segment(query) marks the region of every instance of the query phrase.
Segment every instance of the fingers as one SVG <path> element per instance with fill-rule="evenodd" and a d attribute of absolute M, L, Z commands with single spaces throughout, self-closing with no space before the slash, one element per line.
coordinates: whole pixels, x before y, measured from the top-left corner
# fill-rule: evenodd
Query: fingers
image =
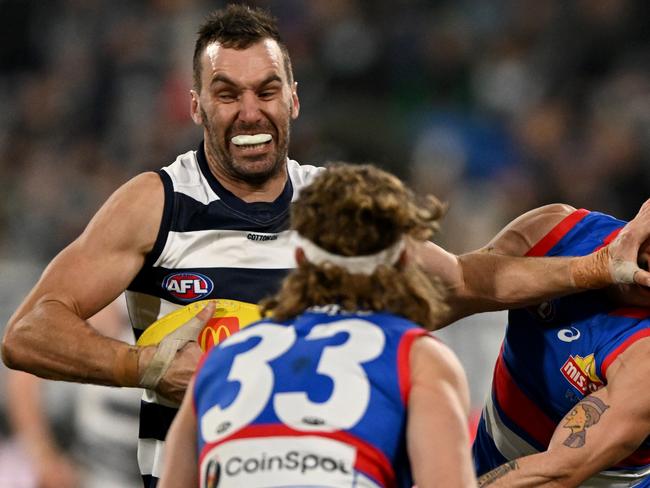
<path fill-rule="evenodd" d="M 188 341 L 197 341 L 200 332 L 213 315 L 217 304 L 211 299 L 202 310 L 195 316 L 183 325 L 179 327 L 163 339 L 163 341 L 168 340 L 175 339 L 182 340 L 181 345 Z"/>
<path fill-rule="evenodd" d="M 188 342 L 180 348 L 176 354 L 172 363 L 162 378 L 157 386 L 156 391 L 165 398 L 177 404 L 181 402 L 186 389 L 200 359 L 202 352 L 200 348 L 196 342 Z"/>
<path fill-rule="evenodd" d="M 203 352 L 198 344 L 198 343 L 191 341 L 182 346 L 179 350 L 177 354 L 178 356 L 182 355 L 190 358 L 194 358 L 198 363 L 198 359 L 202 356 Z"/>
<path fill-rule="evenodd" d="M 621 284 L 633 284 L 635 275 L 640 269 L 635 262 L 615 259 L 610 259 L 610 271 L 614 281 L 614 283 Z"/>
<path fill-rule="evenodd" d="M 626 227 L 626 230 L 633 231 L 635 237 L 641 240 L 645 240 L 650 234 L 650 199 L 648 199 L 643 204 L 637 214 Z"/>
<path fill-rule="evenodd" d="M 640 210 L 639 213 L 646 212 L 650 212 L 650 198 L 645 201 Z"/>
<path fill-rule="evenodd" d="M 203 324 L 207 323 L 207 322 L 213 315 L 216 308 L 216 304 L 214 300 L 210 300 L 206 305 L 195 317 L 204 323 Z"/>
<path fill-rule="evenodd" d="M 650 236 L 650 198 L 642 206 L 637 214 L 620 232 L 614 241 L 609 245 L 611 258 L 610 267 L 615 283 L 621 283 L 625 284 L 636 283 L 644 286 L 648 286 L 648 275 L 646 271 L 638 267 L 636 263 L 644 261 L 646 245 Z"/>
<path fill-rule="evenodd" d="M 201 355 L 201 351 L 196 341 L 200 332 L 214 314 L 216 307 L 216 301 L 210 300 L 202 310 L 189 320 L 163 338 L 157 346 L 149 360 L 140 368 L 142 372 L 139 376 L 139 386 L 156 391 L 166 398 L 176 401 L 182 399 L 182 395 Z"/>
<path fill-rule="evenodd" d="M 634 282 L 639 285 L 647 287 L 650 287 L 650 272 L 647 271 L 643 269 L 639 268 L 634 275 Z"/>

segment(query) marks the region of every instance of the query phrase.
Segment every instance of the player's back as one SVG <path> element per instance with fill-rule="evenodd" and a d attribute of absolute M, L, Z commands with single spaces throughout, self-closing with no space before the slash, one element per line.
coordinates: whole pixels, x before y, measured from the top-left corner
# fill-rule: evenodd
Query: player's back
<path fill-rule="evenodd" d="M 202 487 L 211 478 L 219 477 L 219 486 L 317 486 L 344 487 L 412 486 L 405 442 L 406 410 L 409 376 L 408 354 L 412 340 L 426 332 L 407 320 L 388 314 L 344 313 L 333 308 L 308 311 L 289 324 L 279 324 L 267 321 L 252 325 L 217 346 L 207 357 L 196 377 L 194 396 L 199 428 Z"/>

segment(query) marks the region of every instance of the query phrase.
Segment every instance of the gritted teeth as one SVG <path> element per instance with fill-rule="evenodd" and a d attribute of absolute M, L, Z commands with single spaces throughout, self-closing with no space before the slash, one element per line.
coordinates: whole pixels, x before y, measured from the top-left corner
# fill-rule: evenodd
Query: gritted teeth
<path fill-rule="evenodd" d="M 265 143 L 271 141 L 272 137 L 271 134 L 261 133 L 260 134 L 248 135 L 238 135 L 231 138 L 232 143 L 238 146 L 249 145 L 253 145 Z"/>

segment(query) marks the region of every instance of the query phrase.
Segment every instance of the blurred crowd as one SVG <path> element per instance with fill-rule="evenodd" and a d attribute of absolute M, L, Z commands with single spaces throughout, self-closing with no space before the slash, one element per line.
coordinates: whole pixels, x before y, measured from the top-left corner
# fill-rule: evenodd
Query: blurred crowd
<path fill-rule="evenodd" d="M 438 241 L 455 253 L 481 246 L 510 219 L 535 206 L 558 201 L 630 218 L 650 193 L 650 2 L 643 0 L 271 0 L 246 2 L 267 7 L 276 17 L 291 54 L 301 102 L 301 115 L 292 128 L 291 158 L 317 164 L 332 160 L 376 163 L 410 181 L 419 192 L 432 192 L 451 205 Z M 197 27 L 209 11 L 227 2 L 202 0 L 0 0 L 0 252 L 2 321 L 50 258 L 79 234 L 91 216 L 115 188 L 139 172 L 156 169 L 200 143 L 201 132 L 189 118 L 192 53 Z M 448 339 L 464 347 L 466 339 L 459 334 Z M 473 391 L 483 388 L 474 378 Z"/>
<path fill-rule="evenodd" d="M 292 56 L 303 110 L 293 129 L 291 156 L 300 161 L 320 163 L 329 160 L 373 161 L 413 181 L 420 191 L 432 191 L 452 204 L 443 241 L 454 250 L 463 251 L 480 244 L 508 219 L 543 202 L 561 201 L 630 217 L 648 194 L 650 159 L 650 30 L 650 4 L 644 0 L 434 0 L 319 0 L 249 1 L 267 7 L 276 15 Z M 196 28 L 206 13 L 226 2 L 191 0 L 1 0 L 0 5 L 0 168 L 0 257 L 47 260 L 76 235 L 113 188 L 140 171 L 157 168 L 200 141 L 200 131 L 193 126 L 188 114 L 192 51 Z"/>

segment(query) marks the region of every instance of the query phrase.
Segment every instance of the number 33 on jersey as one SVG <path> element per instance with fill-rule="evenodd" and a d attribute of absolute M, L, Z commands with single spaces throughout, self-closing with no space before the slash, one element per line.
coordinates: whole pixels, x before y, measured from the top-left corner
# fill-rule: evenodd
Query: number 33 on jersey
<path fill-rule="evenodd" d="M 266 321 L 248 327 L 217 346 L 206 358 L 197 374 L 193 391 L 199 430 L 202 487 L 269 486 L 411 486 L 405 443 L 406 408 L 409 385 L 409 351 L 413 340 L 426 332 L 407 320 L 388 314 L 330 314 L 308 311 L 291 324 L 282 325 Z M 405 469 L 395 469 L 402 462 Z"/>

